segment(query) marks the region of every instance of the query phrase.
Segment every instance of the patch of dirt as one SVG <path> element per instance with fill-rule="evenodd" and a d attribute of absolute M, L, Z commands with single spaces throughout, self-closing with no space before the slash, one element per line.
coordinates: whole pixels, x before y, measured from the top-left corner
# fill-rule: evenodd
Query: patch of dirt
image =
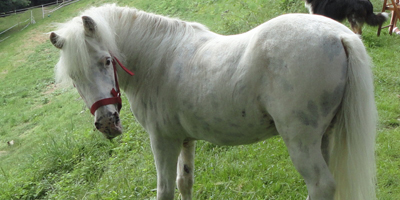
<path fill-rule="evenodd" d="M 39 32 L 35 30 L 36 31 L 31 32 L 33 33 L 30 38 L 30 40 L 31 40 L 36 43 L 43 43 L 47 41 L 48 39 L 49 41 L 49 35 L 45 33 L 41 32 Z"/>
<path fill-rule="evenodd" d="M 46 91 L 43 92 L 43 94 L 47 95 L 52 93 L 57 89 L 57 85 L 56 84 L 52 84 L 48 86 L 47 85 Z"/>
<path fill-rule="evenodd" d="M 15 45 L 19 49 L 17 50 L 16 51 L 16 55 L 14 55 L 14 59 L 10 62 L 15 63 L 13 67 L 16 67 L 20 65 L 17 63 L 25 62 L 26 56 L 32 54 L 34 51 L 35 47 L 43 43 L 47 42 L 47 41 L 49 37 L 46 33 L 39 31 L 40 27 L 37 27 L 37 28 L 25 33 L 21 38 L 22 38 L 23 36 L 24 40 L 17 41 Z"/>

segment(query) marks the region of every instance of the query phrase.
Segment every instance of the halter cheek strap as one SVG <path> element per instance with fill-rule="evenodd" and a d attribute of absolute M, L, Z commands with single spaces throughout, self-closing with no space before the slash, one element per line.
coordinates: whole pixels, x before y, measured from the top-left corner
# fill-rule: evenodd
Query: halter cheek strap
<path fill-rule="evenodd" d="M 134 73 L 128 70 L 117 58 L 113 56 L 113 61 L 112 61 L 114 73 L 114 77 L 116 88 L 116 90 L 113 88 L 110 93 L 114 97 L 102 99 L 98 101 L 95 102 L 91 107 L 90 111 L 94 116 L 95 111 L 99 108 L 106 105 L 113 104 L 117 104 L 118 106 L 118 112 L 120 111 L 122 107 L 122 103 L 120 90 L 118 82 L 117 71 L 116 64 L 118 63 L 121 68 L 127 73 L 132 76 L 134 75 Z"/>

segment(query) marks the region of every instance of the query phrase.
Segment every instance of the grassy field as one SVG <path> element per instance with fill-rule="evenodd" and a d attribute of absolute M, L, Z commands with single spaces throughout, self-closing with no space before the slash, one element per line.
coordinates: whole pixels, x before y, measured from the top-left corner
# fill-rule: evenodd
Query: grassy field
<path fill-rule="evenodd" d="M 200 0 L 196 1 L 178 0 L 163 1 L 159 0 L 132 0 L 109 1 L 83 0 L 64 8 L 22 31 L 14 34 L 12 38 L 0 43 L 0 199 L 153 199 L 156 195 L 156 173 L 147 134 L 137 123 L 131 113 L 124 98 L 125 105 L 120 113 L 125 133 L 112 141 L 105 140 L 98 131 L 94 131 L 93 119 L 74 88 L 63 88 L 54 84 L 54 68 L 59 56 L 59 51 L 50 44 L 47 33 L 52 30 L 51 23 L 64 22 L 90 6 L 102 4 L 106 2 L 115 2 L 123 6 L 133 6 L 142 10 L 202 23 L 219 34 L 233 34 L 246 31 L 269 19 L 285 13 L 298 12 L 307 12 L 301 0 Z M 294 200 L 305 199 L 307 194 L 304 182 L 292 165 L 285 146 L 281 138 L 277 137 L 266 141 L 246 146 L 218 146 L 204 142 L 198 142 L 197 148 L 194 199 L 267 199 Z M 363 27 L 363 41 L 375 65 L 374 69 L 376 92 L 376 99 L 379 111 L 379 134 L 377 140 L 377 167 L 378 179 L 377 186 L 378 200 L 400 200 L 400 68 L 398 64 L 400 57 L 400 37 L 388 35 L 385 29 L 380 37 L 376 37 L 376 27 Z M 380 10 L 381 0 L 372 0 L 376 11 Z M 13 146 L 7 146 L 7 140 L 16 142 Z"/>
<path fill-rule="evenodd" d="M 0 41 L 6 38 L 6 37 L 13 36 L 18 32 L 31 23 L 32 18 L 35 22 L 39 22 L 44 19 L 44 17 L 46 18 L 51 16 L 51 14 L 47 14 L 43 17 L 42 8 L 40 7 L 36 8 L 15 14 L 11 14 L 10 16 L 0 18 L 0 32 L 2 32 L 12 27 L 13 27 L 13 28 L 0 35 Z M 53 9 L 56 6 L 54 5 L 46 7 L 45 8 L 46 11 Z M 12 26 L 16 25 L 15 27 Z"/>

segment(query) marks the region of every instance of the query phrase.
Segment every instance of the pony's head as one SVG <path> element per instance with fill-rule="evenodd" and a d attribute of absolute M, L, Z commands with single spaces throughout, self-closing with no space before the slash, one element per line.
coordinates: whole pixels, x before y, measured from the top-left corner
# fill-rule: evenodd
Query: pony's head
<path fill-rule="evenodd" d="M 105 20 L 101 20 L 102 16 L 95 16 L 95 19 L 100 19 L 98 24 L 93 18 L 86 16 L 82 16 L 74 19 L 67 23 L 62 25 L 59 30 L 50 34 L 50 40 L 55 47 L 61 50 L 61 56 L 56 68 L 56 77 L 58 81 L 63 80 L 67 80 L 72 82 L 85 102 L 87 106 L 95 117 L 95 127 L 109 139 L 116 137 L 122 133 L 122 128 L 119 117 L 119 111 L 121 107 L 121 103 L 120 94 L 114 61 L 114 56 L 118 53 L 116 47 L 114 39 L 115 36 Z"/>

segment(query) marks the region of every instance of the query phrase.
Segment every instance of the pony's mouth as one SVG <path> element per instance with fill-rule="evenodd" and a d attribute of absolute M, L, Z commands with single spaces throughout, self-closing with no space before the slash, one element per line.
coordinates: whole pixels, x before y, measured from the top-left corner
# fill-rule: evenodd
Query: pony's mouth
<path fill-rule="evenodd" d="M 115 113 L 111 113 L 106 116 L 102 117 L 100 117 L 96 120 L 95 125 L 96 129 L 103 133 L 104 136 L 108 139 L 112 139 L 122 133 L 122 128 L 118 112 L 113 112 Z"/>

